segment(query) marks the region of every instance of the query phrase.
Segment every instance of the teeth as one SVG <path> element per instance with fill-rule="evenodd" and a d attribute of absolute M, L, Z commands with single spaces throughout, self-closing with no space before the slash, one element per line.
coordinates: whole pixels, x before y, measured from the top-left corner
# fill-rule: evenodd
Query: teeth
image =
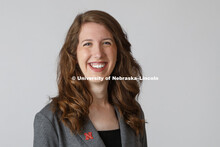
<path fill-rule="evenodd" d="M 105 65 L 105 63 L 100 64 L 94 63 L 89 64 L 94 68 L 103 68 Z"/>

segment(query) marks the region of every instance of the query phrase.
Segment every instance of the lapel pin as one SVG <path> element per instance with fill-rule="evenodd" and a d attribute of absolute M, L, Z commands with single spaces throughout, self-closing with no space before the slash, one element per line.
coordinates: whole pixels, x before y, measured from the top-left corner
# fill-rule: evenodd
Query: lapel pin
<path fill-rule="evenodd" d="M 84 133 L 85 137 L 85 140 L 93 139 L 92 132 L 87 132 L 89 133 Z"/>

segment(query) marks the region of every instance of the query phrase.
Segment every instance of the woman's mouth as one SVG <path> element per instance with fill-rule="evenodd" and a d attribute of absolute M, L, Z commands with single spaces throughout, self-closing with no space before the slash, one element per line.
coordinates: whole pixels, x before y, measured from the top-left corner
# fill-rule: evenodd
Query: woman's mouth
<path fill-rule="evenodd" d="M 88 63 L 91 69 L 96 72 L 100 72 L 104 70 L 107 65 L 107 62 L 92 62 Z"/>

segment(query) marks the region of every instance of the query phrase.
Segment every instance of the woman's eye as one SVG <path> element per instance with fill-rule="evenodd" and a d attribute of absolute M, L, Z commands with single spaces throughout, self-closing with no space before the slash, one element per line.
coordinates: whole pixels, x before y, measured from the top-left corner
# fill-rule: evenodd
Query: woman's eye
<path fill-rule="evenodd" d="M 83 44 L 83 46 L 90 46 L 92 44 L 90 43 L 87 43 Z"/>
<path fill-rule="evenodd" d="M 102 44 L 107 45 L 111 45 L 111 42 L 105 42 Z"/>

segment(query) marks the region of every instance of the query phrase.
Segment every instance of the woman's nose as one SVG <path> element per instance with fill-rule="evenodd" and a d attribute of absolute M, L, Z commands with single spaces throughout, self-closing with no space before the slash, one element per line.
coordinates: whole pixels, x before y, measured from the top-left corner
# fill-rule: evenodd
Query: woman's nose
<path fill-rule="evenodd" d="M 94 46 L 93 47 L 92 51 L 93 49 L 93 55 L 95 58 L 99 58 L 103 57 L 103 53 L 104 55 L 102 47 L 100 44 L 98 44 Z"/>

